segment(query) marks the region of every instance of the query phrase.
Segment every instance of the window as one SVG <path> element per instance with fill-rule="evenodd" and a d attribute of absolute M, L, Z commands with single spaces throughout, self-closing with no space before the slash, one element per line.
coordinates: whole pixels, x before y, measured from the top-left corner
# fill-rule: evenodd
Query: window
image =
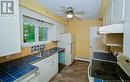
<path fill-rule="evenodd" d="M 36 19 L 35 19 L 28 17 L 24 16 L 23 19 L 24 17 L 23 31 L 23 37 L 24 43 L 30 43 L 34 42 L 37 43 L 45 41 L 49 40 L 48 39 L 49 34 L 48 36 L 49 33 L 49 29 L 51 25 L 52 27 L 52 24 L 45 22 L 42 21 L 42 22 Z"/>
<path fill-rule="evenodd" d="M 47 28 L 43 26 L 39 26 L 39 41 L 47 41 L 48 33 L 48 28 Z"/>
<path fill-rule="evenodd" d="M 24 26 L 23 30 L 24 28 L 24 43 L 33 42 L 35 42 L 35 26 L 32 24 L 28 24 L 24 23 L 23 28 Z"/>

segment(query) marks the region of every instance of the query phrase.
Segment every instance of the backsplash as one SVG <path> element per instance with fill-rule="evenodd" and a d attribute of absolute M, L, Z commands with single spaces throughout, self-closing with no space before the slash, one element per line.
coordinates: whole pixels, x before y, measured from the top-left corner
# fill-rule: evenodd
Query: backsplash
<path fill-rule="evenodd" d="M 42 44 L 44 45 L 37 45 L 31 46 L 31 52 L 33 52 L 40 51 L 44 49 L 46 45 Z"/>
<path fill-rule="evenodd" d="M 27 56 L 31 54 L 38 53 L 40 49 L 44 49 L 41 47 L 45 47 L 45 50 L 50 49 L 56 47 L 57 47 L 57 43 L 55 42 L 50 42 L 46 44 L 44 45 L 46 46 L 42 45 L 37 45 L 33 46 L 23 47 L 22 48 L 20 53 L 12 54 L 8 56 L 6 56 L 0 57 L 0 63 L 12 60 L 23 57 Z M 32 47 L 33 47 L 33 48 L 32 49 Z M 36 50 L 35 51 L 35 49 L 36 49 Z"/>

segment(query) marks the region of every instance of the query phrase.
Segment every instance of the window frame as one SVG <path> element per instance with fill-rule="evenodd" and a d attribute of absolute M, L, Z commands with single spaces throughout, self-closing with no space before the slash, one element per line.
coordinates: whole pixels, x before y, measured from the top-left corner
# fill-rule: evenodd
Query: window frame
<path fill-rule="evenodd" d="M 50 25 L 54 26 L 52 25 L 54 24 L 42 21 L 42 23 L 44 23 L 46 28 L 48 28 L 47 36 L 47 40 L 45 41 L 39 41 L 39 27 L 41 24 L 41 20 L 40 20 L 30 17 L 23 15 L 23 24 L 27 22 L 25 21 L 26 19 L 31 20 L 33 21 L 29 23 L 33 24 L 35 27 L 35 42 L 29 42 L 25 43 L 24 40 L 24 26 L 22 26 L 22 36 L 23 34 L 22 39 L 23 37 L 22 42 L 23 44 L 21 45 L 26 46 L 31 46 L 36 45 L 45 44 L 49 42 L 51 42 L 49 38 L 50 34 L 50 30 L 49 32 L 50 28 Z"/>

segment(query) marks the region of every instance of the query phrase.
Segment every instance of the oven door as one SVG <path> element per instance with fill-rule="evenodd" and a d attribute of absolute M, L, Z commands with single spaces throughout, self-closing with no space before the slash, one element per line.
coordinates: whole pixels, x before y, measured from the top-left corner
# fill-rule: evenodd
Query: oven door
<path fill-rule="evenodd" d="M 98 79 L 91 76 L 91 69 L 92 71 L 91 67 L 92 69 L 92 64 L 90 63 L 88 67 L 88 76 L 89 82 L 105 82 L 102 80 Z"/>

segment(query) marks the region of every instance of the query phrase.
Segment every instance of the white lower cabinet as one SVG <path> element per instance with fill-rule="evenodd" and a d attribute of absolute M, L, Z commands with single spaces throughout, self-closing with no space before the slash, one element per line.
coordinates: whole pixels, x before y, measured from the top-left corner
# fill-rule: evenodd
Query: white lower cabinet
<path fill-rule="evenodd" d="M 54 54 L 56 55 L 53 55 L 36 63 L 32 65 L 36 65 L 35 66 L 39 67 L 39 69 L 40 73 L 38 78 L 38 82 L 47 82 L 53 77 L 57 74 L 58 70 L 58 54 Z"/>

